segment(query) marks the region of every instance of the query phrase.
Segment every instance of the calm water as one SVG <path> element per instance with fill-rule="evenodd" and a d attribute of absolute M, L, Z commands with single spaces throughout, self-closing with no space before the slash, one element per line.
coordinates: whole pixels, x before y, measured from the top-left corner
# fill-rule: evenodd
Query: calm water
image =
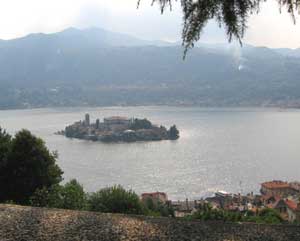
<path fill-rule="evenodd" d="M 158 190 L 167 192 L 172 199 L 198 198 L 212 193 L 218 190 L 223 190 L 231 192 L 241 192 L 258 191 L 260 182 L 271 179 L 300 180 L 300 112 L 292 110 L 284 111 L 269 109 L 214 109 L 163 107 L 118 107 L 114 108 L 76 108 L 0 111 L 0 125 L 12 133 L 23 128 L 28 129 L 45 140 L 49 148 L 59 152 L 59 164 L 63 170 L 65 181 L 75 177 L 82 183 L 87 191 L 94 191 L 100 188 L 115 184 L 121 184 L 125 187 L 134 189 L 138 193 Z M 107 144 L 76 140 L 71 140 L 53 133 L 82 118 L 86 112 L 90 113 L 93 121 L 97 117 L 101 118 L 113 115 L 120 115 L 149 118 L 155 123 L 169 126 L 175 123 L 181 132 L 181 138 L 177 141 L 170 141 L 123 144 Z"/>

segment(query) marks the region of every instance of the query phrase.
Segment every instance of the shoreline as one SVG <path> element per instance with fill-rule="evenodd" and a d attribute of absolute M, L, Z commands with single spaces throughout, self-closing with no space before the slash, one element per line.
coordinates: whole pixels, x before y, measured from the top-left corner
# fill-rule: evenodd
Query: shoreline
<path fill-rule="evenodd" d="M 79 110 L 77 111 L 95 110 L 100 109 L 107 110 L 133 108 L 145 108 L 149 109 L 162 108 L 181 108 L 185 110 L 192 109 L 198 109 L 203 111 L 214 112 L 260 112 L 271 111 L 282 112 L 286 112 L 291 111 L 296 112 L 300 111 L 300 107 L 293 107 L 259 106 L 214 106 L 216 107 L 210 106 L 186 105 L 127 105 L 111 105 L 107 106 L 56 106 L 58 107 L 52 106 L 39 107 L 27 108 L 16 108 L 0 109 L 0 112 L 26 111 L 39 111 L 43 110 L 56 111 L 61 111 L 68 110 L 72 111 Z"/>

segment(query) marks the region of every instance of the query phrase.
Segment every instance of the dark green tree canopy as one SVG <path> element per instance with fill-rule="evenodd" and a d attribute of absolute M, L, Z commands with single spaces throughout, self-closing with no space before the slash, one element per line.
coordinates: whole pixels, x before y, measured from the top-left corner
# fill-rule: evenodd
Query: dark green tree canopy
<path fill-rule="evenodd" d="M 259 12 L 260 3 L 268 0 L 152 0 L 152 5 L 156 3 L 159 4 L 162 13 L 168 8 L 172 9 L 172 3 L 180 1 L 183 12 L 183 20 L 184 24 L 182 33 L 183 45 L 186 51 L 194 46 L 194 43 L 199 40 L 202 31 L 210 19 L 214 19 L 222 26 L 225 28 L 229 41 L 231 41 L 233 37 L 237 39 L 241 42 L 247 27 L 247 21 L 250 15 Z M 299 12 L 300 0 L 272 0 L 278 2 L 280 10 L 285 8 L 291 15 L 295 23 L 295 16 L 296 12 Z M 139 5 L 142 0 L 138 0 L 138 5 Z"/>
<path fill-rule="evenodd" d="M 0 127 L 0 171 L 1 169 L 1 165 L 4 165 L 6 163 L 7 159 L 8 152 L 10 147 L 11 137 L 7 132 Z M 0 180 L 1 178 L 1 172 L 0 174 Z"/>
<path fill-rule="evenodd" d="M 171 126 L 168 132 L 169 138 L 172 140 L 177 140 L 179 137 L 179 132 L 176 126 L 177 125 L 172 125 L 174 126 Z"/>
<path fill-rule="evenodd" d="M 7 164 L 9 152 L 10 151 L 11 137 L 9 134 L 7 134 L 5 130 L 1 129 L 1 126 L 0 128 L 0 191 L 2 186 L 6 186 L 5 183 L 6 179 L 5 181 L 6 172 L 5 168 Z M 0 193 L 0 201 L 3 194 Z"/>
<path fill-rule="evenodd" d="M 22 130 L 16 134 L 14 138 L 11 138 L 1 130 L 0 136 L 1 150 L 4 152 L 3 156 L 0 160 L 0 172 L 1 176 L 0 189 L 1 190 L 0 197 L 0 201 L 4 201 L 11 200 L 17 203 L 25 204 L 36 189 L 47 187 L 57 184 L 62 180 L 62 172 L 56 163 L 57 155 L 50 152 L 47 148 L 43 140 L 33 135 L 28 130 Z"/>
<path fill-rule="evenodd" d="M 56 208 L 76 210 L 83 210 L 87 208 L 87 195 L 84 191 L 83 187 L 76 179 L 72 179 L 72 180 L 63 185 L 56 184 L 51 186 L 50 188 L 44 187 L 40 189 L 37 189 L 31 197 L 29 202 L 31 206 L 43 207 Z"/>
<path fill-rule="evenodd" d="M 130 190 L 129 191 L 125 190 L 122 186 L 114 186 L 112 187 L 102 189 L 97 192 L 91 194 L 88 201 L 89 210 L 93 211 L 97 211 L 109 213 L 116 213 L 137 214 L 143 214 L 143 208 L 139 198 L 137 194 Z"/>

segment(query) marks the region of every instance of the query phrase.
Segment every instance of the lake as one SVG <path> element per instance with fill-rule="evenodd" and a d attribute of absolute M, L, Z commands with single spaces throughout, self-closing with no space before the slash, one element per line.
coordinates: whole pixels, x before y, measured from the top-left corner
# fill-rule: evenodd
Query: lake
<path fill-rule="evenodd" d="M 160 191 L 166 192 L 171 200 L 200 198 L 221 190 L 246 193 L 251 191 L 258 192 L 260 183 L 264 181 L 276 179 L 291 180 L 300 180 L 300 111 L 294 110 L 260 109 L 209 109 L 189 107 L 112 107 L 110 108 L 67 108 L 0 111 L 0 125 L 12 134 L 21 129 L 28 129 L 45 140 L 50 150 L 57 150 L 59 154 L 58 164 L 63 169 L 65 181 L 75 178 L 82 183 L 86 191 L 95 191 L 101 188 L 116 184 L 120 184 L 126 188 L 131 188 L 139 194 L 143 192 Z M 53 133 L 76 121 L 84 118 L 84 113 L 90 113 L 92 122 L 99 118 L 116 115 L 143 118 L 147 118 L 156 124 L 168 126 L 176 124 L 181 133 L 181 139 L 174 141 L 107 144 L 80 140 L 68 139 Z"/>

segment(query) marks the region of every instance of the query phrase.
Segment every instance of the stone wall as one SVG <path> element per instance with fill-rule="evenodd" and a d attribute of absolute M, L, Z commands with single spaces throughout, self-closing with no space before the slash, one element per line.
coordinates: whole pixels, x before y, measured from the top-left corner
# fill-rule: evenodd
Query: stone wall
<path fill-rule="evenodd" d="M 275 225 L 237 224 L 228 224 L 213 222 L 204 223 L 202 222 L 190 222 L 182 220 L 163 218 L 153 218 L 137 216 L 118 215 L 95 213 L 25 207 L 9 205 L 0 205 L 0 241 L 7 241 L 94 241 L 98 240 L 105 241 L 122 241 L 126 240 L 133 241 L 157 241 L 161 240 L 166 241 L 267 241 L 300 241 L 300 226 L 286 225 Z"/>

